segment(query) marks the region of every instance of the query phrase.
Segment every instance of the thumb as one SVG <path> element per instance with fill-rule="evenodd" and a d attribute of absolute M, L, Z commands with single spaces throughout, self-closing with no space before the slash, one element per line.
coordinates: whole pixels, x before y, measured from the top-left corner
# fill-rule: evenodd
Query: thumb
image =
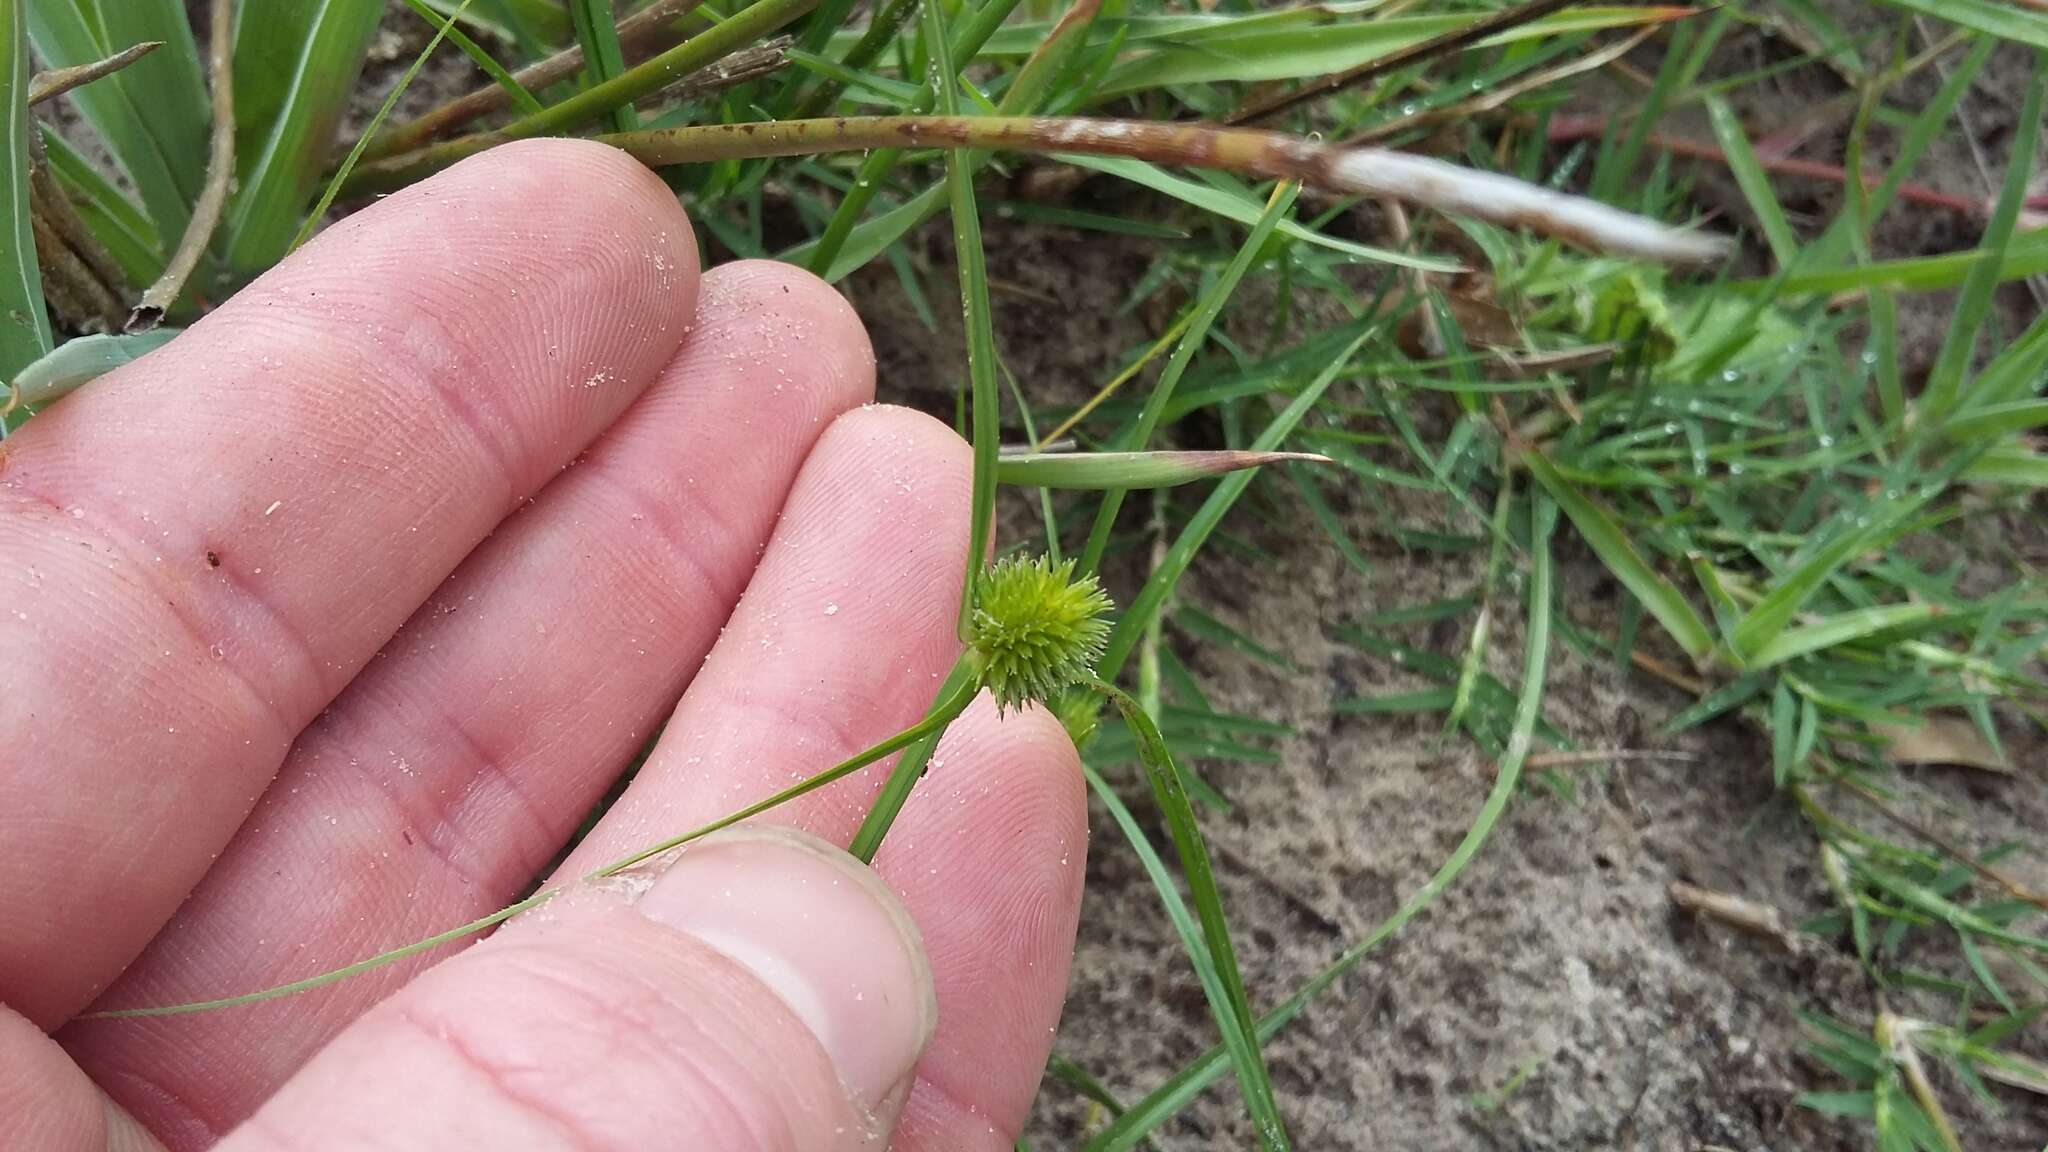
<path fill-rule="evenodd" d="M 718 834 L 685 849 L 659 878 L 602 882 L 558 898 L 405 987 L 338 1036 L 221 1147 L 238 1150 L 264 1148 L 711 1148 L 783 1152 L 885 1147 L 937 1019 L 931 973 L 909 916 L 874 873 L 837 848 L 793 830 L 749 828 Z"/>

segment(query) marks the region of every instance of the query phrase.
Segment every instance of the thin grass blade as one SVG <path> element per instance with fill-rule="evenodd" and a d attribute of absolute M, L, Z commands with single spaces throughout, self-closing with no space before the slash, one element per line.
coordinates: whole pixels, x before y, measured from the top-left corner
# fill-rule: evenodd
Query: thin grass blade
<path fill-rule="evenodd" d="M 462 16 L 470 7 L 469 0 L 458 0 L 446 15 L 424 0 L 405 0 L 406 4 L 432 27 L 444 31 L 448 38 L 470 58 L 486 76 L 499 86 L 514 105 L 525 115 L 542 111 L 542 105 L 517 79 L 484 48 L 458 27 Z"/>
<path fill-rule="evenodd" d="M 1248 1111 L 1263 1147 L 1272 1152 L 1282 1152 L 1290 1146 L 1256 1038 L 1256 1027 L 1230 938 L 1205 841 L 1179 769 L 1156 725 L 1134 698 L 1101 680 L 1093 686 L 1117 707 L 1137 741 L 1139 755 L 1172 838 L 1226 1003 L 1213 1005 L 1218 1015 L 1232 1014 L 1240 1044 L 1230 1050 Z"/>
<path fill-rule="evenodd" d="M 203 183 L 209 116 L 196 47 L 182 3 L 177 0 L 26 0 L 28 27 L 38 55 L 50 68 L 88 64 L 142 41 L 162 41 L 164 45 L 120 71 L 70 93 L 69 98 L 129 178 L 160 235 L 180 236 Z"/>
<path fill-rule="evenodd" d="M 2007 178 L 1979 248 L 1984 255 L 1966 279 L 1952 320 L 1921 396 L 1920 407 L 1929 420 L 1937 424 L 1963 401 L 1962 384 L 1978 341 L 1979 332 L 1991 311 L 1992 297 L 2032 178 L 2034 157 L 2043 122 L 2044 89 L 2048 89 L 2048 42 L 2038 49 L 2012 140 Z M 2048 28 L 2048 16 L 2039 17 Z"/>
<path fill-rule="evenodd" d="M 1622 527 L 1604 507 L 1582 493 L 1541 453 L 1532 451 L 1523 455 L 1523 462 L 1603 562 L 1696 663 L 1705 659 L 1714 649 L 1713 632 L 1678 588 L 1646 561 Z"/>
<path fill-rule="evenodd" d="M 230 276 L 251 277 L 275 263 L 291 246 L 328 157 L 327 151 L 354 87 L 384 7 L 378 0 L 313 0 L 309 3 L 246 3 L 239 9 L 235 45 L 237 187 L 225 223 L 225 253 Z"/>
<path fill-rule="evenodd" d="M 586 72 L 592 86 L 613 80 L 625 72 L 626 68 L 610 0 L 567 0 L 567 6 L 578 43 L 582 49 Z M 602 118 L 612 131 L 632 131 L 639 125 L 631 100 L 610 109 Z"/>
<path fill-rule="evenodd" d="M 1136 645 L 1145 620 L 1160 609 L 1204 543 L 1251 482 L 1254 472 L 1238 472 L 1225 477 L 1197 510 L 1113 628 L 1097 673 L 1106 680 L 1115 676 Z M 1360 347 L 1378 331 L 1370 315 L 1350 328 L 1351 340 L 1305 388 L 1268 425 L 1249 447 L 1253 451 L 1273 451 L 1284 442 L 1347 366 Z"/>
<path fill-rule="evenodd" d="M 5 115 L 4 146 L 0 146 L 0 161 L 6 171 L 5 228 L 4 260 L 0 260 L 0 379 L 13 382 L 20 371 L 51 351 L 52 338 L 44 303 L 30 219 L 29 168 L 32 157 L 30 132 L 34 131 L 26 108 L 31 65 L 23 0 L 0 0 L 0 87 L 0 115 Z M 5 422 L 0 420 L 0 437 L 5 435 Z"/>
<path fill-rule="evenodd" d="M 1262 1043 L 1298 1016 L 1315 998 L 1429 906 L 1457 878 L 1482 847 L 1515 795 L 1540 716 L 1549 642 L 1554 576 L 1550 542 L 1556 520 L 1556 506 L 1541 501 L 1532 520 L 1529 612 L 1523 674 L 1509 743 L 1497 770 L 1495 782 L 1465 836 L 1436 872 L 1390 916 L 1287 1000 L 1257 1021 L 1256 1035 Z M 1209 1051 L 1147 1095 L 1084 1145 L 1085 1152 L 1121 1152 L 1134 1147 L 1158 1126 L 1176 1114 L 1231 1067 L 1228 1054 L 1220 1046 Z"/>
<path fill-rule="evenodd" d="M 1281 462 L 1331 463 L 1328 457 L 1313 453 L 1226 451 L 1101 452 L 1095 453 L 1031 453 L 1002 456 L 997 466 L 998 481 L 1004 485 L 1078 490 L 1147 489 L 1169 487 Z"/>
<path fill-rule="evenodd" d="M 395 84 L 362 132 L 293 237 L 287 250 L 295 250 L 313 234 L 385 120 L 443 40 L 455 27 L 456 20 L 472 0 L 462 0 L 450 17 L 439 22 L 436 31 Z"/>
<path fill-rule="evenodd" d="M 1264 211 L 1233 258 L 1202 299 L 1185 332 L 1147 397 L 1132 431 L 1120 439 L 1118 447 L 1128 450 L 1142 449 L 1150 439 L 1184 373 L 1207 338 L 1211 326 L 1251 266 L 1264 255 L 1266 243 L 1280 221 L 1286 218 L 1301 188 L 1298 184 L 1284 183 L 1276 186 Z M 1094 572 L 1098 567 L 1124 496 L 1123 489 L 1107 489 L 1079 563 L 1083 572 Z"/>
<path fill-rule="evenodd" d="M 1927 603 L 1910 603 L 1866 609 L 1841 614 L 1803 626 L 1786 629 L 1748 656 L 1746 667 L 1760 669 L 1866 638 L 1879 633 L 1928 621 L 1942 614 L 1941 606 Z"/>
<path fill-rule="evenodd" d="M 1726 100 L 1717 95 L 1710 95 L 1706 102 L 1712 128 L 1730 169 L 1758 222 L 1779 268 L 1789 268 L 1799 256 L 1800 246 L 1774 190 L 1770 177 L 1763 169 L 1738 119 Z"/>

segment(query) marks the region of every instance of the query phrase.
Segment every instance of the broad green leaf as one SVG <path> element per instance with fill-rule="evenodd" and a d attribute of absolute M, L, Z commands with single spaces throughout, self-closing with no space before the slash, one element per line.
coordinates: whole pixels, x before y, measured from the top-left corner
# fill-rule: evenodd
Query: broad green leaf
<path fill-rule="evenodd" d="M 37 406 L 44 405 L 165 344 L 181 330 L 174 328 L 161 327 L 147 332 L 132 334 L 93 334 L 71 339 L 17 372 L 12 378 L 21 403 Z"/>
<path fill-rule="evenodd" d="M 26 0 L 29 31 L 37 53 L 47 67 L 69 67 L 93 62 L 144 41 L 161 41 L 165 45 L 113 74 L 74 90 L 67 97 L 91 126 L 136 189 L 160 237 L 180 237 L 203 182 L 209 125 L 209 106 L 189 25 L 181 0 Z"/>
<path fill-rule="evenodd" d="M 6 178 L 4 261 L 0 261 L 0 380 L 11 381 L 19 371 L 51 350 L 51 334 L 44 305 L 31 225 L 28 184 L 31 125 L 27 110 L 27 91 L 30 69 L 22 0 L 0 0 L 0 92 L 0 114 L 5 116 L 4 149 L 0 149 L 0 164 L 5 164 Z"/>
<path fill-rule="evenodd" d="M 272 265 L 288 250 L 326 164 L 337 126 L 353 91 L 384 6 L 377 0 L 276 0 L 239 6 L 234 47 L 237 183 L 224 223 L 228 271 L 237 278 L 248 278 Z"/>
<path fill-rule="evenodd" d="M 2029 45 L 2037 49 L 2048 49 L 2048 15 L 2013 0 L 1877 0 L 1882 4 L 1910 13 L 1986 33 L 2001 40 Z"/>
<path fill-rule="evenodd" d="M 1152 489 L 1172 486 L 1284 461 L 1327 462 L 1327 458 L 1311 453 L 1277 452 L 1183 451 L 1018 454 L 1001 457 L 996 469 L 999 483 L 1015 486 L 1091 490 L 1118 489 Z"/>
<path fill-rule="evenodd" d="M 1811 624 L 1786 629 L 1750 655 L 1746 667 L 1759 669 L 1857 640 L 1883 631 L 1929 620 L 1940 615 L 1939 605 L 1916 603 L 1885 606 L 1843 613 Z"/>
<path fill-rule="evenodd" d="M 1577 490 L 1542 453 L 1529 452 L 1523 462 L 1609 569 L 1662 625 L 1685 652 L 1696 662 L 1703 660 L 1714 648 L 1713 632 L 1676 586 L 1656 571 L 1638 551 L 1625 530 L 1603 506 Z"/>

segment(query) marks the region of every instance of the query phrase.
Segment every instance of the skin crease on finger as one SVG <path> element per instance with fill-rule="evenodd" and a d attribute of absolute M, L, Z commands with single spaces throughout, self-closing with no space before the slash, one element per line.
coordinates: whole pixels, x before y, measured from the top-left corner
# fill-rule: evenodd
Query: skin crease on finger
<path fill-rule="evenodd" d="M 276 784 L 193 898 L 101 1003 L 105 1006 L 176 1003 L 284 983 L 414 940 L 508 904 L 531 882 L 681 694 L 738 600 L 801 464 L 832 419 L 871 395 L 873 359 L 856 316 L 829 286 L 790 266 L 756 261 L 708 270 L 689 339 L 657 383 L 573 467 L 492 535 L 297 744 Z M 60 1036 L 101 1084 L 178 1148 L 204 1146 L 241 1119 L 346 1023 L 453 947 L 280 1002 L 154 1021 L 79 1021 Z"/>
<path fill-rule="evenodd" d="M 1 648 L 9 653 L 0 724 L 11 735 L 0 783 L 0 997 L 46 1028 L 80 1008 L 128 962 L 187 894 L 274 774 L 290 741 L 498 521 L 596 436 L 675 353 L 696 292 L 695 251 L 688 224 L 664 184 L 620 154 L 591 144 L 534 141 L 482 156 L 342 222 L 167 346 L 50 407 L 10 441 L 0 462 Z"/>

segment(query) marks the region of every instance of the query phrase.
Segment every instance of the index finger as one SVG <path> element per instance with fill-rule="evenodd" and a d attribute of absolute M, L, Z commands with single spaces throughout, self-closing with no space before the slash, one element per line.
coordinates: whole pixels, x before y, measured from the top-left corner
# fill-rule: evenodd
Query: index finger
<path fill-rule="evenodd" d="M 174 341 L 40 414 L 0 451 L 0 652 L 0 891 L 0 998 L 47 1028 L 85 1005 L 163 924 L 267 785 L 292 740 L 497 522 L 576 457 L 675 353 L 694 305 L 697 261 L 690 229 L 669 189 L 623 154 L 595 145 L 560 141 L 516 144 L 476 158 L 339 224 Z"/>

